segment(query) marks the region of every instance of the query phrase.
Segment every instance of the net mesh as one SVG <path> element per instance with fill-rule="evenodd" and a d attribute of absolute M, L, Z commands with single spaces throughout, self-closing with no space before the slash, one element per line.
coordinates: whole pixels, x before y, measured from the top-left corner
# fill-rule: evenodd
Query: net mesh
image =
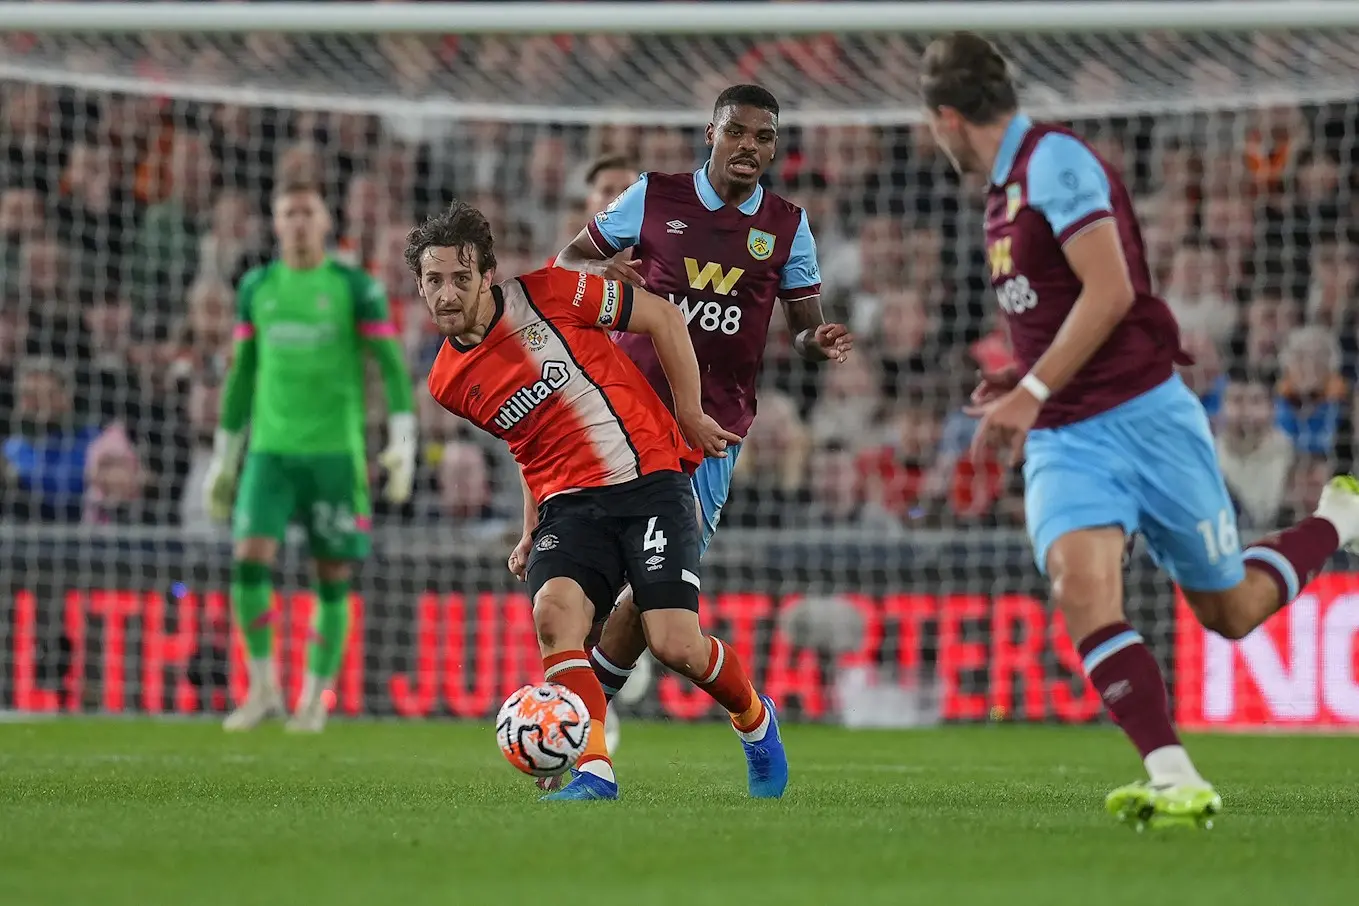
<path fill-rule="evenodd" d="M 731 82 L 760 81 L 786 108 L 772 187 L 807 208 L 819 244 L 825 308 L 862 338 L 852 361 L 838 368 L 805 366 L 793 353 L 780 315 L 771 329 L 761 404 L 705 574 L 705 615 L 753 665 L 756 681 L 802 716 L 872 724 L 982 719 L 1089 720 L 1099 715 L 1023 539 L 1022 478 L 966 452 L 973 424 L 961 411 L 976 370 L 1006 355 L 985 282 L 976 186 L 961 185 L 919 121 L 916 68 L 925 38 L 900 34 L 514 37 L 484 36 L 0 34 L 0 424 L 6 427 L 0 617 L 0 704 L 23 710 L 223 710 L 244 682 L 224 596 L 231 545 L 199 503 L 240 275 L 272 254 L 267 199 L 281 174 L 308 172 L 323 179 L 336 216 L 335 254 L 366 267 L 387 285 L 417 385 L 437 348 L 400 257 L 407 228 L 457 194 L 491 217 L 505 274 L 540 267 L 589 217 L 584 169 L 600 153 L 622 153 L 649 170 L 690 170 L 703 159 L 702 129 L 715 94 Z M 1309 513 L 1327 476 L 1352 461 L 1353 383 L 1359 363 L 1355 178 L 1359 113 L 1359 31 L 1267 33 L 1020 34 L 1001 37 L 1036 111 L 1069 121 L 1123 172 L 1138 201 L 1159 287 L 1175 308 L 1198 363 L 1185 374 L 1231 445 L 1223 460 L 1248 534 Z M 485 716 L 539 667 L 528 612 L 503 560 L 518 532 L 517 482 L 505 452 L 439 410 L 418 386 L 423 447 L 415 502 L 376 512 L 375 551 L 357 583 L 355 637 L 337 692 L 340 713 Z M 1324 577 L 1309 602 L 1235 650 L 1202 634 L 1141 555 L 1129 570 L 1130 612 L 1170 671 L 1180 718 L 1201 725 L 1289 719 L 1342 725 L 1359 691 L 1337 680 L 1311 690 L 1269 688 L 1271 657 L 1300 671 L 1341 649 L 1317 635 L 1357 583 L 1341 570 Z M 296 692 L 310 608 L 304 564 L 294 548 L 281 567 L 284 674 Z M 631 709 L 673 718 L 708 714 L 707 699 L 657 671 L 624 695 Z M 1253 394 L 1222 406 L 1233 368 Z M 373 451 L 383 409 L 375 379 Z M 1321 398 L 1296 401 L 1320 379 Z"/>

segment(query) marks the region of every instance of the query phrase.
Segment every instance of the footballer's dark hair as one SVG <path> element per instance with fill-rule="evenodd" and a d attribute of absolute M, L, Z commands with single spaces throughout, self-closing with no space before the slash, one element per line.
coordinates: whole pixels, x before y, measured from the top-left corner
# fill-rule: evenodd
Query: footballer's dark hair
<path fill-rule="evenodd" d="M 620 169 L 630 170 L 635 172 L 638 168 L 630 158 L 617 154 L 607 154 L 594 159 L 586 170 L 585 181 L 587 185 L 592 184 L 599 174 L 606 171 Z"/>
<path fill-rule="evenodd" d="M 723 109 L 735 106 L 748 106 L 770 112 L 777 121 L 780 111 L 779 103 L 772 93 L 759 85 L 749 84 L 738 84 L 726 88 L 718 96 L 713 107 L 713 119 L 716 120 Z"/>
<path fill-rule="evenodd" d="M 1009 64 L 994 46 L 984 38 L 972 32 L 960 31 L 948 34 L 931 42 L 924 54 L 921 67 L 921 91 L 925 104 L 934 112 L 946 106 L 955 109 L 967 121 L 976 125 L 990 125 L 1018 108 L 1017 90 Z"/>
<path fill-rule="evenodd" d="M 465 202 L 454 201 L 446 210 L 427 219 L 408 233 L 404 256 L 409 269 L 419 278 L 422 273 L 421 259 L 425 251 L 430 248 L 450 247 L 462 250 L 470 249 L 475 258 L 474 265 L 478 273 L 486 273 L 495 267 L 494 238 L 488 221 L 481 211 Z"/>

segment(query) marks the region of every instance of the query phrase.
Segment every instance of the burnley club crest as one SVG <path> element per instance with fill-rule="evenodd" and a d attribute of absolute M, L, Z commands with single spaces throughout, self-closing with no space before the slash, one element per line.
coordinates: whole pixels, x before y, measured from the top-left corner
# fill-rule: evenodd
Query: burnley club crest
<path fill-rule="evenodd" d="M 754 260 L 762 261 L 767 260 L 773 254 L 776 237 L 767 232 L 753 228 L 749 230 L 747 247 Z"/>

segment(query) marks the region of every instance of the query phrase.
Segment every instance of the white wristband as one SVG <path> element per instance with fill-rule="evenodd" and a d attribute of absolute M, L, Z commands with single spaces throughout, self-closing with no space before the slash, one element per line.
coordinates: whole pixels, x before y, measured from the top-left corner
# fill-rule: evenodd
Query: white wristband
<path fill-rule="evenodd" d="M 1051 392 L 1047 385 L 1044 383 L 1032 373 L 1027 373 L 1020 381 L 1018 386 L 1024 389 L 1040 403 L 1044 403 L 1049 399 Z"/>
<path fill-rule="evenodd" d="M 231 464 L 233 470 L 240 460 L 245 448 L 246 436 L 243 431 L 233 432 L 219 428 L 214 435 L 213 455 L 221 461 Z"/>
<path fill-rule="evenodd" d="M 394 444 L 399 442 L 406 443 L 413 447 L 417 444 L 417 418 L 414 412 L 392 413 L 388 420 L 388 444 Z"/>

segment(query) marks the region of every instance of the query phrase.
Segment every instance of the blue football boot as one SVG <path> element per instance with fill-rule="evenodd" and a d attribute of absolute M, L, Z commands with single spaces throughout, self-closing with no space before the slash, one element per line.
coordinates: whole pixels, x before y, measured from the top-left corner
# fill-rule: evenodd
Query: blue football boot
<path fill-rule="evenodd" d="M 539 801 L 579 801 L 602 800 L 617 800 L 621 797 L 618 784 L 604 779 L 594 774 L 571 769 L 571 779 L 566 785 L 554 792 L 541 797 Z"/>
<path fill-rule="evenodd" d="M 769 723 L 764 737 L 758 742 L 742 741 L 748 765 L 748 790 L 751 798 L 781 798 L 788 784 L 789 776 L 789 767 L 785 749 L 781 739 L 779 726 L 773 701 L 768 696 L 760 696 L 769 714 Z"/>

